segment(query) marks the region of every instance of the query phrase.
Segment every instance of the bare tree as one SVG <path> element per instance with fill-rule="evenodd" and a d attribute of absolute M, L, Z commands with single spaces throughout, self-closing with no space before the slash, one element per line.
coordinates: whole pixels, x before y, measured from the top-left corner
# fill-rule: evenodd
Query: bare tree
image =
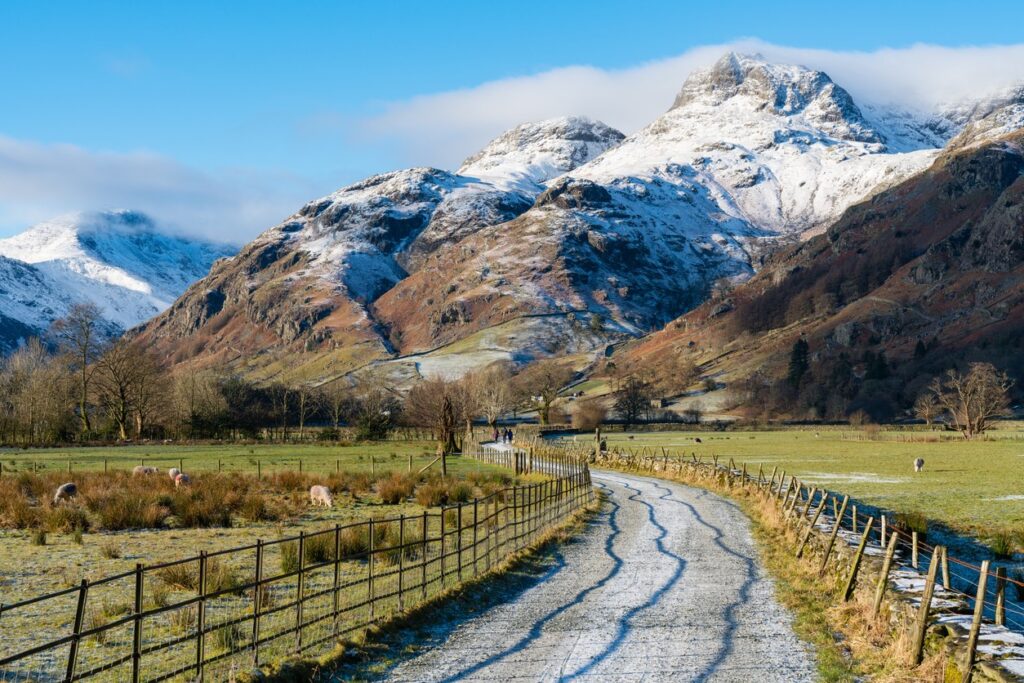
<path fill-rule="evenodd" d="M 87 432 L 91 431 L 89 408 L 90 386 L 93 374 L 97 370 L 96 362 L 102 355 L 107 344 L 100 328 L 102 317 L 98 307 L 90 303 L 74 305 L 65 317 L 53 322 L 50 332 L 71 361 L 70 365 L 77 377 L 78 412 L 82 431 Z"/>
<path fill-rule="evenodd" d="M 116 426 L 120 440 L 127 440 L 134 413 L 138 396 L 138 385 L 147 375 L 147 359 L 142 351 L 124 339 L 120 339 L 112 345 L 97 362 L 94 380 L 100 403 Z"/>
<path fill-rule="evenodd" d="M 304 439 L 305 427 L 308 420 L 316 414 L 318 408 L 317 403 L 317 397 L 314 388 L 304 384 L 299 384 L 291 390 L 295 398 L 295 407 L 300 440 Z"/>
<path fill-rule="evenodd" d="M 198 425 L 210 425 L 217 414 L 226 411 L 227 405 L 219 389 L 218 379 L 214 373 L 200 371 L 193 362 L 174 376 L 173 399 L 177 422 L 180 428 L 186 428 L 190 439 Z"/>
<path fill-rule="evenodd" d="M 477 411 L 492 429 L 502 415 L 512 410 L 515 404 L 515 394 L 511 383 L 513 376 L 512 367 L 507 363 L 495 363 L 484 369 L 467 376 L 466 381 L 474 398 L 474 405 Z"/>
<path fill-rule="evenodd" d="M 537 407 L 540 424 L 545 425 L 550 423 L 551 410 L 553 403 L 557 400 L 559 393 L 574 377 L 575 373 L 562 359 L 548 359 L 534 362 L 526 368 L 517 376 L 517 383 L 530 398 L 532 403 Z"/>
<path fill-rule="evenodd" d="M 134 410 L 136 437 L 141 438 L 147 429 L 159 415 L 166 414 L 166 404 L 171 391 L 171 384 L 164 370 L 160 367 L 150 353 L 140 352 L 137 359 L 136 379 L 131 389 L 132 395 L 132 406 Z"/>
<path fill-rule="evenodd" d="M 933 390 L 929 389 L 922 392 L 917 398 L 913 406 L 914 414 L 919 418 L 924 420 L 928 426 L 932 425 L 937 415 L 941 412 L 941 408 Z"/>
<path fill-rule="evenodd" d="M 63 363 L 55 361 L 38 339 L 31 339 L 3 362 L 0 373 L 0 421 L 12 441 L 17 441 L 19 436 L 25 444 L 59 441 L 66 437 L 73 422 L 71 411 L 71 382 Z"/>
<path fill-rule="evenodd" d="M 465 399 L 466 394 L 460 382 L 439 377 L 425 380 L 411 388 L 405 402 L 404 418 L 410 425 L 434 429 L 438 444 L 438 452 L 442 459 L 442 473 L 447 474 L 446 457 L 457 450 L 457 433 L 467 414 Z"/>
<path fill-rule="evenodd" d="M 338 430 L 343 420 L 353 409 L 353 392 L 343 381 L 337 380 L 322 387 L 321 399 L 329 419 L 334 429 Z"/>
<path fill-rule="evenodd" d="M 986 430 L 991 419 L 1004 413 L 1009 403 L 1009 392 L 1012 382 L 1005 372 L 1000 372 L 990 363 L 975 362 L 970 364 L 966 374 L 953 370 L 948 371 L 944 377 L 935 379 L 931 385 L 931 390 L 938 404 L 949 417 L 955 429 L 961 432 L 965 439 L 970 439 Z"/>
<path fill-rule="evenodd" d="M 650 411 L 651 403 L 651 391 L 648 383 L 636 375 L 631 375 L 623 381 L 615 399 L 615 409 L 629 426 L 634 424 Z"/>

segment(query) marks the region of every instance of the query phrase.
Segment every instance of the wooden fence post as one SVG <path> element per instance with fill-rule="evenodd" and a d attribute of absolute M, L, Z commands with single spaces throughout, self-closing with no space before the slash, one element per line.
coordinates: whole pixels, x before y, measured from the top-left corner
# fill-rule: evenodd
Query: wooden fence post
<path fill-rule="evenodd" d="M 460 502 L 457 507 L 457 543 L 456 554 L 458 571 L 457 572 L 457 581 L 461 584 L 462 578 L 462 563 L 463 513 L 464 504 Z"/>
<path fill-rule="evenodd" d="M 255 576 L 253 592 L 253 621 L 252 634 L 253 656 L 253 667 L 259 667 L 260 616 L 262 607 L 263 586 L 262 582 L 263 576 L 263 558 L 264 552 L 263 541 L 257 538 L 255 565 Z"/>
<path fill-rule="evenodd" d="M 869 516 L 865 524 L 863 533 L 855 554 L 848 579 L 843 594 L 843 601 L 848 602 L 852 596 L 856 582 L 858 572 L 861 564 L 862 558 L 874 521 L 873 517 Z"/>
<path fill-rule="evenodd" d="M 874 600 L 872 616 L 877 618 L 885 592 L 888 586 L 888 579 L 896 548 L 898 537 L 894 534 L 891 539 L 887 548 L 877 586 Z"/>
<path fill-rule="evenodd" d="M 840 509 L 836 517 L 835 522 L 826 547 L 819 570 L 819 576 L 823 576 L 825 572 L 830 555 L 833 548 L 840 529 L 841 521 L 845 513 L 850 496 L 844 496 Z M 833 502 L 836 500 L 833 497 Z"/>
<path fill-rule="evenodd" d="M 428 543 L 428 513 L 424 511 L 422 517 L 422 547 L 421 578 L 422 598 L 424 601 L 427 597 L 427 566 L 429 546 Z"/>
<path fill-rule="evenodd" d="M 204 679 L 205 649 L 205 627 L 206 587 L 207 559 L 206 550 L 200 551 L 199 562 L 198 593 L 197 613 L 196 660 L 197 680 L 201 683 Z"/>
<path fill-rule="evenodd" d="M 972 622 L 965 657 L 964 668 L 961 683 L 971 683 L 978 639 L 983 615 L 987 578 L 991 561 L 985 559 L 981 564 Z"/>
<path fill-rule="evenodd" d="M 302 651 L 303 621 L 303 605 L 304 585 L 305 563 L 304 557 L 305 541 L 305 531 L 300 531 L 298 542 L 298 567 L 296 593 L 296 637 L 295 652 L 298 653 Z"/>
<path fill-rule="evenodd" d="M 857 533 L 857 528 L 858 514 L 857 505 L 855 504 L 851 506 L 851 530 L 853 533 Z"/>
<path fill-rule="evenodd" d="M 911 564 L 914 569 L 917 569 L 919 566 L 919 553 L 918 532 L 913 530 L 912 535 L 912 553 Z"/>
<path fill-rule="evenodd" d="M 823 492 L 820 502 L 814 514 L 799 546 L 796 555 L 797 559 L 801 557 L 808 542 L 815 529 L 815 526 L 827 503 L 828 498 L 828 494 Z"/>
<path fill-rule="evenodd" d="M 369 544 L 368 567 L 368 594 L 370 619 L 373 620 L 375 616 L 375 595 L 374 586 L 375 544 L 374 521 L 371 517 L 369 521 Z"/>
<path fill-rule="evenodd" d="M 143 566 L 140 562 L 135 565 L 135 577 L 133 634 L 132 657 L 132 677 L 133 683 L 138 683 L 141 675 L 142 620 L 143 600 Z"/>
<path fill-rule="evenodd" d="M 84 579 L 80 582 L 80 587 L 73 630 L 73 639 L 70 644 L 66 672 L 66 676 L 65 680 L 69 682 L 73 680 L 76 664 L 81 632 L 83 628 L 84 614 L 88 591 L 88 581 Z"/>
<path fill-rule="evenodd" d="M 478 576 L 478 499 L 474 497 L 473 506 L 473 576 Z"/>
<path fill-rule="evenodd" d="M 943 587 L 947 590 L 952 590 L 948 558 L 948 548 L 943 545 L 943 551 L 941 567 L 943 580 Z"/>
<path fill-rule="evenodd" d="M 400 612 L 404 611 L 404 559 L 406 551 L 405 546 L 405 518 L 404 514 L 400 516 L 399 525 L 399 542 L 398 565 L 398 604 Z"/>
<path fill-rule="evenodd" d="M 1001 626 L 1005 625 L 1005 596 L 1007 581 L 1007 571 L 1005 567 L 997 567 L 996 572 L 996 601 L 994 618 L 995 624 Z"/>
<path fill-rule="evenodd" d="M 935 586 L 938 568 L 943 547 L 938 545 L 933 551 L 916 621 L 911 651 L 911 665 L 916 666 L 921 663 L 923 656 L 923 650 L 930 608 Z"/>

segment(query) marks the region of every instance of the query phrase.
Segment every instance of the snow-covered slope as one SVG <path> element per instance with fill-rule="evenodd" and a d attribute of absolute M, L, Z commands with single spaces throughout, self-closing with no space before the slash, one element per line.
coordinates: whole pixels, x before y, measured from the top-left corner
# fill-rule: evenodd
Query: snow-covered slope
<path fill-rule="evenodd" d="M 199 346 L 211 362 L 232 364 L 272 376 L 333 377 L 384 358 L 473 345 L 485 329 L 502 326 L 511 356 L 524 361 L 545 344 L 529 338 L 528 321 L 543 317 L 552 350 L 567 347 L 556 340 L 585 338 L 580 332 L 594 316 L 597 340 L 653 330 L 705 300 L 718 281 L 749 278 L 769 248 L 822 231 L 851 207 L 928 169 L 952 139 L 968 142 L 1019 125 L 1022 98 L 1014 91 L 983 106 L 935 112 L 908 112 L 877 106 L 863 109 L 826 74 L 799 66 L 768 63 L 759 57 L 727 54 L 710 68 L 691 74 L 668 112 L 627 138 L 602 124 L 574 117 L 521 125 L 498 137 L 454 172 L 428 168 L 409 169 L 375 176 L 315 201 L 247 246 L 235 260 L 216 268 L 143 333 L 171 357 L 190 356 L 183 350 Z"/>
<path fill-rule="evenodd" d="M 125 330 L 142 322 L 165 309 L 193 282 L 205 275 L 216 259 L 233 254 L 237 249 L 226 245 L 175 236 L 161 232 L 149 217 L 136 212 L 116 211 L 110 212 L 73 214 L 38 224 L 15 236 L 0 241 L 0 315 L 20 325 L 19 334 L 5 334 L 7 348 L 16 343 L 26 330 L 38 335 L 76 303 L 88 302 L 97 305 L 112 331 Z"/>
<path fill-rule="evenodd" d="M 819 229 L 836 219 L 845 208 L 929 166 L 938 151 L 922 139 L 915 150 L 906 151 L 914 142 L 905 134 L 892 149 L 884 133 L 864 116 L 849 94 L 823 73 L 796 66 L 770 64 L 759 59 L 729 53 L 709 69 L 691 74 L 668 112 L 599 159 L 574 171 L 571 175 L 606 185 L 679 184 L 681 176 L 706 188 L 726 219 L 737 219 L 756 229 L 786 235 Z M 679 174 L 680 165 L 690 172 Z"/>

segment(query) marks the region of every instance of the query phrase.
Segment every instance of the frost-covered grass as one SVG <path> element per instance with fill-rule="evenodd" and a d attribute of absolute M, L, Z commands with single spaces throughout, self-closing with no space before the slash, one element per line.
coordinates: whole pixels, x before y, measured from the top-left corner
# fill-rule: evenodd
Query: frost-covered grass
<path fill-rule="evenodd" d="M 877 434 L 853 429 L 839 430 L 798 429 L 771 431 L 608 433 L 609 446 L 639 449 L 648 445 L 660 453 L 661 446 L 673 453 L 681 451 L 728 461 L 731 456 L 738 464 L 745 462 L 755 475 L 760 465 L 769 477 L 774 466 L 807 482 L 901 513 L 917 513 L 985 540 L 999 533 L 1018 534 L 1018 545 L 1024 542 L 1024 496 L 1014 497 L 1024 493 L 1024 433 L 1011 423 L 1007 428 L 990 432 L 986 439 L 967 442 L 951 433 L 916 431 L 881 430 Z M 913 460 L 921 456 L 926 462 L 923 473 L 914 474 Z"/>

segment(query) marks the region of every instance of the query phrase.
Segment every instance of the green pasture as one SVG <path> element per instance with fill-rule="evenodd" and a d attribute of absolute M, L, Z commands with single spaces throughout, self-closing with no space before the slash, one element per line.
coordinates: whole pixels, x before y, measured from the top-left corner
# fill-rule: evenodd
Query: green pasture
<path fill-rule="evenodd" d="M 215 471 L 256 473 L 257 469 L 264 474 L 289 470 L 327 473 L 337 471 L 369 474 L 390 471 L 408 471 L 411 455 L 413 472 L 430 464 L 435 458 L 436 443 L 427 441 L 388 441 L 359 443 L 351 445 L 278 445 L 198 445 L 158 444 L 125 446 L 40 449 L 20 449 L 0 448 L 1 476 L 22 472 L 71 471 L 129 470 L 138 465 L 154 466 L 163 469 L 178 467 L 184 471 Z M 454 457 L 448 460 L 449 471 L 455 475 L 491 467 L 478 462 Z"/>
<path fill-rule="evenodd" d="M 671 454 L 685 453 L 727 461 L 730 457 L 756 475 L 760 466 L 768 477 L 776 466 L 806 482 L 897 512 L 916 512 L 941 523 L 984 539 L 1003 532 L 1018 534 L 1018 545 L 1024 541 L 1024 432 L 1011 422 L 1006 428 L 989 432 L 984 438 L 968 441 L 950 433 L 893 430 L 785 429 L 770 431 L 627 432 L 607 434 L 608 446 L 636 450 L 646 447 L 660 454 L 663 447 Z M 912 461 L 919 456 L 926 461 L 923 473 L 914 473 Z"/>

